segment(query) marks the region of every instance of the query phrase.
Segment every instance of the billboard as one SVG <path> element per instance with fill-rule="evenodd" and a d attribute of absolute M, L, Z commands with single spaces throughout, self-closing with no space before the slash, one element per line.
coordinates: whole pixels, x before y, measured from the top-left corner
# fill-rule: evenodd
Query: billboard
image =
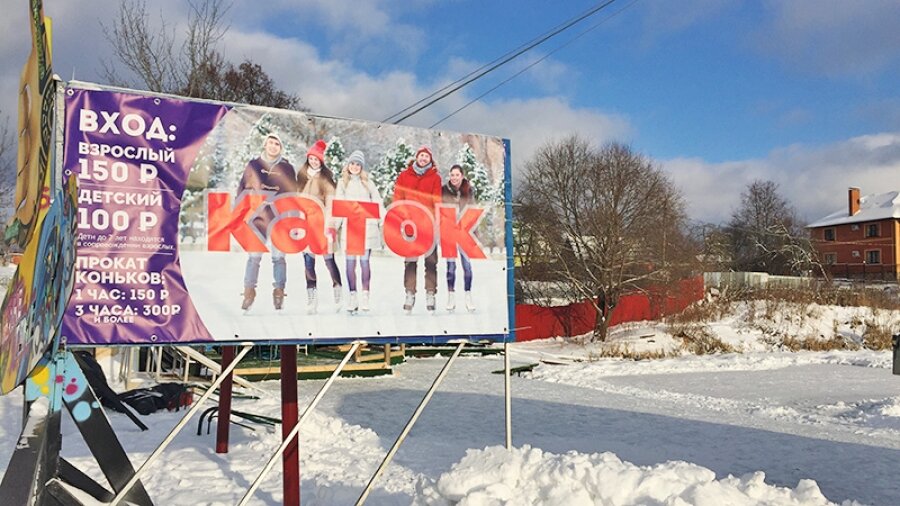
<path fill-rule="evenodd" d="M 70 83 L 65 93 L 64 178 L 78 180 L 78 218 L 75 286 L 63 321 L 62 337 L 68 344 L 147 344 L 245 341 L 338 342 L 351 340 L 431 342 L 463 337 L 503 340 L 510 334 L 511 252 L 507 212 L 509 165 L 508 142 L 499 138 L 317 116 L 300 112 L 187 99 Z"/>

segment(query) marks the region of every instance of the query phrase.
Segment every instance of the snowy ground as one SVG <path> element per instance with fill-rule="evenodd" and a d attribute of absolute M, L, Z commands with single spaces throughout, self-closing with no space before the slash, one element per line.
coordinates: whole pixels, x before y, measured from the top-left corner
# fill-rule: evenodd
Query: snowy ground
<path fill-rule="evenodd" d="M 729 338 L 744 353 L 678 357 L 656 361 L 594 360 L 594 348 L 556 340 L 513 344 L 513 365 L 546 360 L 531 373 L 512 377 L 514 452 L 503 449 L 503 387 L 500 357 L 460 358 L 367 503 L 385 505 L 430 504 L 664 505 L 783 504 L 812 505 L 835 503 L 885 505 L 900 504 L 900 377 L 891 376 L 889 352 L 854 351 L 793 353 L 774 351 L 772 336 L 789 329 L 800 334 L 824 329 L 853 335 L 862 331 L 844 308 L 822 308 L 822 313 L 806 323 L 769 321 L 766 333 L 730 315 L 715 324 L 716 335 Z M 338 380 L 301 433 L 301 468 L 303 505 L 352 505 L 444 362 L 442 358 L 414 359 L 396 368 L 395 377 Z M 233 428 L 230 454 L 214 454 L 214 435 L 196 436 L 193 422 L 154 466 L 145 484 L 158 505 L 223 505 L 236 503 L 279 443 L 280 431 Z M 141 433 L 125 416 L 113 413 L 109 416 L 134 462 L 139 465 L 177 421 L 180 413 L 160 413 L 144 417 L 152 431 Z M 0 469 L 5 467 L 19 431 L 20 391 L 0 399 Z M 616 328 L 613 338 L 646 346 L 672 347 L 675 340 L 657 325 L 650 323 Z M 65 421 L 63 456 L 96 474 L 96 468 L 71 423 Z M 259 401 L 237 400 L 234 408 L 278 416 L 278 382 L 259 383 L 266 394 Z M 281 477 L 277 466 L 255 497 L 255 504 L 281 504 Z M 300 382 L 301 402 L 309 402 L 322 381 Z M 836 322 L 811 322 L 828 317 Z"/>

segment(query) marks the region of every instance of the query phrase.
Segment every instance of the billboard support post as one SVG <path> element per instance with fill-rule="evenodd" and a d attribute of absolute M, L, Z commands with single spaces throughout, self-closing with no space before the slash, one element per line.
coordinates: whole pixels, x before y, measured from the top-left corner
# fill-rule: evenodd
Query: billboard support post
<path fill-rule="evenodd" d="M 199 398 L 170 432 L 169 434 L 151 454 L 147 459 L 117 494 L 109 506 L 116 506 L 121 503 L 128 493 L 139 481 L 142 476 L 153 462 L 157 459 L 203 404 L 213 393 L 220 385 L 226 376 L 230 374 L 240 361 L 252 348 L 252 344 L 242 344 L 243 348 L 232 363 L 225 369 L 216 381 L 212 383 L 207 391 Z"/>
<path fill-rule="evenodd" d="M 510 349 L 509 342 L 504 342 L 504 364 L 505 402 L 506 441 L 506 446 L 507 450 L 512 450 L 512 435 L 511 412 L 511 381 L 510 358 Z"/>
<path fill-rule="evenodd" d="M 440 372 L 393 445 L 363 491 L 355 506 L 360 506 L 364 504 L 375 482 L 389 464 L 402 443 L 425 408 L 436 390 L 465 345 L 467 341 L 461 341 Z"/>
<path fill-rule="evenodd" d="M 282 436 L 284 441 L 282 453 L 283 481 L 283 498 L 282 503 L 286 506 L 300 506 L 300 489 L 299 446 L 297 441 L 288 437 L 297 427 L 298 417 L 297 354 L 297 345 L 282 345 L 280 349 L 281 361 L 281 400 L 282 422 Z"/>
<path fill-rule="evenodd" d="M 222 381 L 219 391 L 219 398 L 216 445 L 215 452 L 219 454 L 228 453 L 232 394 L 233 378 L 233 373 L 229 373 Z M 235 355 L 235 347 L 231 346 L 224 346 L 222 350 L 221 365 L 222 369 L 226 369 L 234 361 Z"/>
<path fill-rule="evenodd" d="M 238 506 L 242 506 L 247 503 L 274 465 L 279 456 L 283 455 L 287 447 L 293 443 L 299 432 L 301 425 L 316 407 L 334 381 L 341 373 L 346 365 L 359 348 L 362 343 L 358 341 L 353 343 L 348 351 L 325 383 L 304 411 L 290 432 L 284 437 L 281 445 L 267 463 L 239 503 Z M 296 478 L 299 488 L 299 472 L 290 479 Z M 286 474 L 284 478 L 286 482 L 288 478 Z M 287 499 L 283 503 L 288 504 Z"/>

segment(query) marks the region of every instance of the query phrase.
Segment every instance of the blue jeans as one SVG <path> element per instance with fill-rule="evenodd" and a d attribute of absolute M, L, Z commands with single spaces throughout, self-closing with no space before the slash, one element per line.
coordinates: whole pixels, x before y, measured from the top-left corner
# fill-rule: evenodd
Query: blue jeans
<path fill-rule="evenodd" d="M 250 253 L 245 268 L 244 287 L 249 288 L 255 288 L 257 285 L 262 253 Z M 274 287 L 284 289 L 286 284 L 286 263 L 285 254 L 278 251 L 273 250 L 271 254 L 272 255 Z"/>
<path fill-rule="evenodd" d="M 304 260 L 306 276 L 306 282 L 307 288 L 317 288 L 317 277 L 315 267 L 315 260 L 316 256 L 308 253 L 304 253 Z M 324 257 L 325 264 L 330 274 L 334 286 L 341 286 L 340 274 L 333 254 L 326 254 Z"/>
<path fill-rule="evenodd" d="M 464 291 L 471 291 L 473 277 L 471 263 L 466 254 L 459 250 L 459 254 L 464 274 Z M 447 275 L 448 291 L 452 292 L 455 290 L 456 272 L 456 262 L 454 258 L 447 258 Z"/>
<path fill-rule="evenodd" d="M 370 290 L 370 280 L 371 276 L 370 261 L 371 249 L 366 249 L 364 256 L 346 256 L 346 272 L 349 290 L 351 292 L 357 291 L 356 263 L 358 258 L 360 265 L 362 288 L 365 292 Z"/>

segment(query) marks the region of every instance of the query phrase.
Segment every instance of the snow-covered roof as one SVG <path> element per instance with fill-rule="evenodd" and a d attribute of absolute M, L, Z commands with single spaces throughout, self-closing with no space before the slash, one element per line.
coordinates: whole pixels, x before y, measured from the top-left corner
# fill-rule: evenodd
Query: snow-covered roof
<path fill-rule="evenodd" d="M 850 216 L 846 207 L 814 222 L 809 224 L 806 228 L 813 228 L 836 225 L 875 221 L 894 218 L 900 219 L 900 192 L 893 191 L 885 193 L 868 195 L 860 198 L 859 212 Z"/>

